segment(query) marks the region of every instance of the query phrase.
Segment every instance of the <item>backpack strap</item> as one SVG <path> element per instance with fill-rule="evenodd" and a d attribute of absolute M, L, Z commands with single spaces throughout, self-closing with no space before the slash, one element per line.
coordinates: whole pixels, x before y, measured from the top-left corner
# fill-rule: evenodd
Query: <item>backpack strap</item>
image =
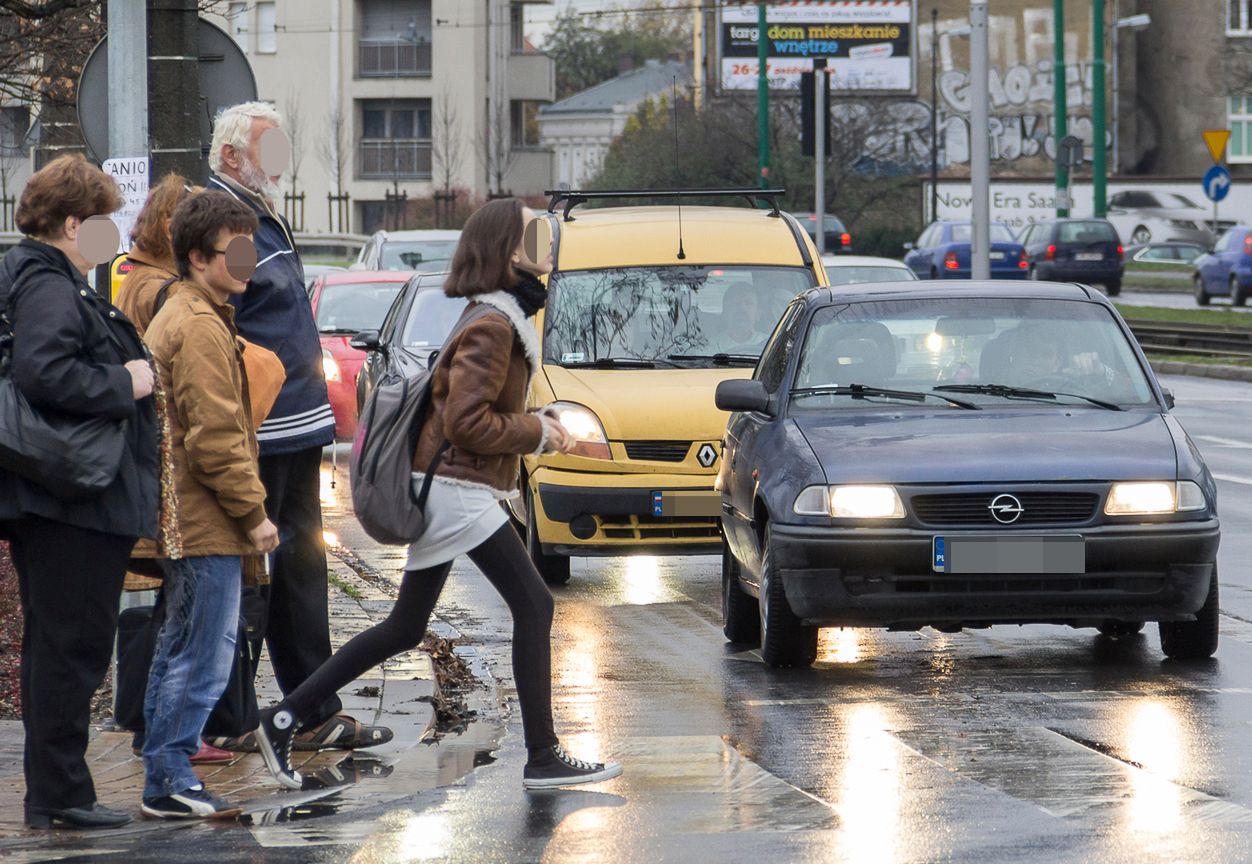
<path fill-rule="evenodd" d="M 164 281 L 158 289 L 154 299 L 154 304 L 152 312 L 152 318 L 158 313 L 168 299 L 169 288 L 177 281 L 179 277 L 175 276 Z"/>

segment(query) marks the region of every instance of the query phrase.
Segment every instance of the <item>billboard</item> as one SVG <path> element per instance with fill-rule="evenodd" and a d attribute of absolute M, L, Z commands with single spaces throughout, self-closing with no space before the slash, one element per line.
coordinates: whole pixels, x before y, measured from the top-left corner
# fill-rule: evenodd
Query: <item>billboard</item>
<path fill-rule="evenodd" d="M 828 2 L 793 2 L 767 6 L 767 73 L 772 89 L 799 89 L 800 73 L 812 71 L 814 58 L 826 58 L 832 91 L 879 93 L 912 93 L 915 89 L 915 0 L 832 0 Z M 758 13 L 756 5 L 721 6 L 718 31 L 721 89 L 726 90 L 754 90 L 757 86 L 758 64 Z"/>

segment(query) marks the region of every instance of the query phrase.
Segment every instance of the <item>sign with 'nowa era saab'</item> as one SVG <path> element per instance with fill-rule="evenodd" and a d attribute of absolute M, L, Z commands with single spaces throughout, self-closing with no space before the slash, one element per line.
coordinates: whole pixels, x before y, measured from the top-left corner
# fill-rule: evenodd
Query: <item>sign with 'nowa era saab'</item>
<path fill-rule="evenodd" d="M 913 92 L 914 88 L 915 0 L 851 0 L 847 2 L 803 2 L 772 4 L 767 7 L 767 73 L 772 89 L 799 89 L 801 73 L 812 71 L 814 58 L 826 59 L 831 88 L 836 91 Z M 757 5 L 720 6 L 719 42 L 722 90 L 752 90 L 757 88 L 759 27 Z"/>

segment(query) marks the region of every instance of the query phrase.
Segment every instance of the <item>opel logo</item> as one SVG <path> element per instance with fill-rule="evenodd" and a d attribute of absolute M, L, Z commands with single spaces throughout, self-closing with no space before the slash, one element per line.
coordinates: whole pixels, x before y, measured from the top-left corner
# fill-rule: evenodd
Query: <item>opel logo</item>
<path fill-rule="evenodd" d="M 709 468 L 714 464 L 717 458 L 717 452 L 711 444 L 705 443 L 699 449 L 696 456 L 697 460 L 702 467 Z"/>
<path fill-rule="evenodd" d="M 1018 520 L 1024 511 L 1020 501 L 1014 496 L 1010 494 L 1001 494 L 994 498 L 988 508 L 995 520 L 1003 524 L 1011 524 Z"/>

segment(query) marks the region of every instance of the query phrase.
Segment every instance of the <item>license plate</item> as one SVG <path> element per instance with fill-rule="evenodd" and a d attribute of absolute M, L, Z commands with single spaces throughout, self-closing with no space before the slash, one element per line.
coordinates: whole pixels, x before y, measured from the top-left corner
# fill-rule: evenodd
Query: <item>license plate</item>
<path fill-rule="evenodd" d="M 1104 254 L 1100 252 L 1080 252 L 1075 255 L 1075 259 L 1079 261 L 1100 261 L 1104 259 Z"/>
<path fill-rule="evenodd" d="M 672 490 L 668 491 L 653 491 L 652 496 L 652 511 L 654 517 L 714 517 L 722 515 L 721 496 L 719 492 L 699 490 Z"/>
<path fill-rule="evenodd" d="M 1002 251 L 993 251 L 989 253 L 989 258 L 992 260 L 1005 260 L 1005 253 Z"/>
<path fill-rule="evenodd" d="M 1085 572 L 1085 545 L 1082 535 L 1045 535 L 1023 536 L 983 535 L 935 536 L 932 541 L 933 570 L 940 573 L 959 574 L 1068 574 Z"/>

